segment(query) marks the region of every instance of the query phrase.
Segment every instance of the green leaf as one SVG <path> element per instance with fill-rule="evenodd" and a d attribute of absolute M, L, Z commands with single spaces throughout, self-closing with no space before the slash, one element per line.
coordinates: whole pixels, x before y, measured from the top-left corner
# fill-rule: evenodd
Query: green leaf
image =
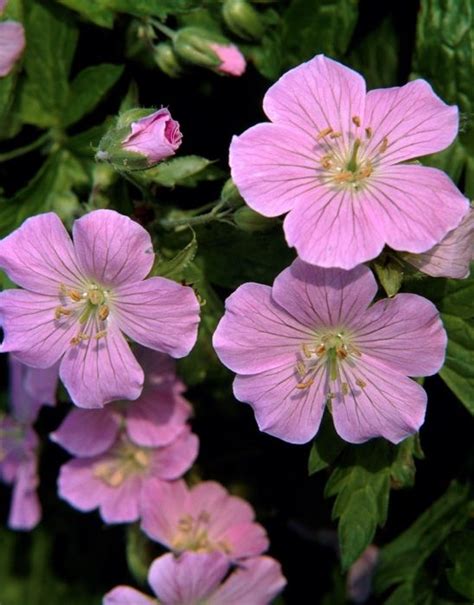
<path fill-rule="evenodd" d="M 452 534 L 448 539 L 446 545 L 446 551 L 455 568 L 447 570 L 447 576 L 452 587 L 462 595 L 472 601 L 474 601 L 474 531 L 465 531 Z"/>
<path fill-rule="evenodd" d="M 62 125 L 68 126 L 76 122 L 96 107 L 109 90 L 117 81 L 120 77 L 123 71 L 123 66 L 108 64 L 102 64 L 86 68 L 80 72 L 72 82 L 62 118 Z"/>
<path fill-rule="evenodd" d="M 57 0 L 62 4 L 67 7 L 80 13 L 84 17 L 99 26 L 108 28 L 112 28 L 114 19 L 114 12 L 102 4 L 101 0 Z"/>
<path fill-rule="evenodd" d="M 391 485 L 392 489 L 399 489 L 413 486 L 415 482 L 415 476 L 416 470 L 414 458 L 422 459 L 424 456 L 420 443 L 418 434 L 407 438 L 395 447 L 395 455 L 390 469 Z"/>
<path fill-rule="evenodd" d="M 18 66 L 10 74 L 4 77 L 0 78 L 0 139 L 6 139 L 12 137 L 20 130 L 21 123 L 11 110 L 14 102 L 16 87 L 18 79 Z M 21 0 L 10 0 L 7 4 L 4 12 L 2 18 L 10 19 L 18 21 L 23 21 L 23 4 Z"/>
<path fill-rule="evenodd" d="M 400 289 L 403 282 L 403 270 L 400 264 L 386 256 L 383 255 L 371 263 L 379 280 L 387 295 L 387 296 L 392 297 L 396 295 Z"/>
<path fill-rule="evenodd" d="M 397 587 L 389 599 L 385 601 L 386 605 L 405 605 L 409 603 L 428 602 L 419 600 L 416 590 L 424 564 L 432 554 L 446 539 L 449 534 L 463 527 L 468 519 L 470 511 L 469 500 L 469 488 L 454 481 L 445 494 L 430 508 L 417 519 L 413 525 L 381 550 L 381 555 L 374 581 L 374 589 L 377 594 L 381 594 L 391 587 Z"/>
<path fill-rule="evenodd" d="M 326 497 L 337 496 L 333 508 L 333 518 L 339 519 L 338 532 L 341 551 L 341 564 L 345 571 L 362 553 L 373 540 L 377 526 L 385 523 L 387 515 L 390 487 L 390 469 L 393 453 L 388 443 L 382 440 L 374 440 L 359 446 L 347 447 L 339 458 L 338 465 L 333 472 L 326 485 L 325 492 Z"/>
<path fill-rule="evenodd" d="M 171 188 L 177 186 L 194 187 L 201 181 L 220 179 L 224 174 L 211 160 L 195 155 L 190 155 L 171 159 L 147 170 L 137 173 L 139 180 L 148 183 L 152 183 Z"/>
<path fill-rule="evenodd" d="M 151 272 L 151 275 L 156 275 L 179 281 L 183 280 L 186 269 L 190 266 L 196 255 L 198 245 L 195 233 L 192 231 L 192 238 L 190 242 L 172 258 L 168 259 L 158 256 L 154 266 Z"/>
<path fill-rule="evenodd" d="M 293 0 L 283 16 L 286 27 L 283 42 L 283 55 L 287 61 L 288 65 L 294 65 L 312 58 L 317 52 L 337 57 L 341 56 L 347 49 L 358 17 L 358 0 L 319 0 L 315 2 L 308 2 L 308 0 Z"/>
<path fill-rule="evenodd" d="M 58 6 L 50 6 L 35 1 L 29 10 L 25 25 L 26 29 L 27 47 L 25 58 L 25 66 L 27 78 L 21 92 L 19 113 L 23 121 L 43 128 L 56 126 L 60 126 L 62 111 L 67 102 L 69 93 L 68 78 L 72 59 L 77 41 L 77 30 L 65 12 Z"/>
<path fill-rule="evenodd" d="M 168 14 L 175 14 L 195 8 L 199 8 L 203 0 L 98 0 L 99 5 L 116 11 L 130 14 L 138 17 L 157 16 L 164 19 Z"/>
<path fill-rule="evenodd" d="M 311 475 L 327 467 L 334 462 L 347 444 L 337 434 L 335 430 L 331 415 L 326 411 L 324 414 L 320 427 L 311 448 L 308 463 L 308 474 Z"/>

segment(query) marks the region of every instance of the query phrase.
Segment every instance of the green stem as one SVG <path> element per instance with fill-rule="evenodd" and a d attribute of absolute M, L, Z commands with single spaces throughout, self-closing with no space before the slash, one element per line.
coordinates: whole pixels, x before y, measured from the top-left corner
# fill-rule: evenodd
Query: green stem
<path fill-rule="evenodd" d="M 187 226 L 200 225 L 217 220 L 221 220 L 228 215 L 230 211 L 228 210 L 219 213 L 213 211 L 199 216 L 193 217 L 188 217 L 180 219 L 163 219 L 158 222 L 162 227 L 169 228 L 181 226 Z"/>
<path fill-rule="evenodd" d="M 154 27 L 171 39 L 175 38 L 176 32 L 159 21 L 159 20 L 151 18 L 150 21 Z"/>
<path fill-rule="evenodd" d="M 357 154 L 360 147 L 361 143 L 360 139 L 356 139 L 354 143 L 354 145 L 351 157 L 347 165 L 347 170 L 351 172 L 355 172 L 357 169 Z"/>
<path fill-rule="evenodd" d="M 48 131 L 31 143 L 22 147 L 17 148 L 5 153 L 0 154 L 0 162 L 5 162 L 20 156 L 31 152 L 40 147 L 47 141 L 50 139 L 50 135 Z"/>
<path fill-rule="evenodd" d="M 121 177 L 122 177 L 130 183 L 140 191 L 144 199 L 148 202 L 152 201 L 151 195 L 147 188 L 140 183 L 140 182 L 125 171 L 117 170 Z"/>

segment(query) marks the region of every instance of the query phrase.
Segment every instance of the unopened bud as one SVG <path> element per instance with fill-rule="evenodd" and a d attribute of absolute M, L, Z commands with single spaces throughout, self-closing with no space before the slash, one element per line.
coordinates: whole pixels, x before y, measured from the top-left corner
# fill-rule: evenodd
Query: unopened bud
<path fill-rule="evenodd" d="M 221 191 L 220 198 L 226 202 L 227 206 L 237 208 L 244 205 L 245 202 L 231 178 L 229 178 L 225 183 Z"/>
<path fill-rule="evenodd" d="M 271 229 L 275 226 L 275 220 L 270 218 L 265 217 L 259 214 L 248 207 L 245 206 L 238 209 L 234 214 L 234 222 L 240 229 L 246 232 L 262 232 Z"/>
<path fill-rule="evenodd" d="M 130 109 L 119 116 L 114 127 L 109 130 L 100 141 L 98 150 L 96 154 L 96 160 L 109 162 L 119 169 L 126 170 L 139 170 L 149 168 L 165 158 L 173 155 L 181 143 L 182 137 L 179 127 L 179 123 L 172 119 L 170 112 L 165 107 L 157 111 L 146 109 Z"/>
<path fill-rule="evenodd" d="M 264 33 L 264 27 L 259 13 L 245 0 L 225 0 L 222 10 L 222 15 L 225 22 L 228 27 L 233 33 L 242 38 L 248 40 L 256 40 L 261 39 Z"/>
<path fill-rule="evenodd" d="M 156 63 L 161 70 L 170 77 L 175 78 L 182 76 L 182 67 L 177 56 L 170 43 L 166 42 L 156 45 L 154 52 L 154 58 Z"/>

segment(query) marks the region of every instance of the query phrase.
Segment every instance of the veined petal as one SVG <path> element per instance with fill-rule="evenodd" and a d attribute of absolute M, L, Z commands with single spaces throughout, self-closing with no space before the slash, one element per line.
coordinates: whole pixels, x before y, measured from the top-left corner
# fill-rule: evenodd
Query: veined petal
<path fill-rule="evenodd" d="M 202 601 L 206 601 L 229 569 L 229 561 L 225 556 L 217 552 L 205 553 L 197 553 L 187 551 L 176 558 L 171 554 L 162 555 L 152 563 L 148 577 L 149 583 L 159 600 L 167 605 L 194 605 Z"/>
<path fill-rule="evenodd" d="M 157 600 L 142 593 L 132 587 L 124 586 L 117 586 L 103 597 L 103 605 L 158 605 Z"/>
<path fill-rule="evenodd" d="M 296 388 L 301 380 L 297 373 L 295 365 L 286 365 L 274 368 L 255 375 L 237 375 L 234 384 L 234 395 L 239 400 L 250 404 L 254 411 L 257 423 L 260 430 L 290 443 L 300 444 L 309 442 L 318 431 L 324 409 L 326 397 L 325 393 L 326 371 L 322 369 L 313 375 L 314 382 L 306 388 Z"/>
<path fill-rule="evenodd" d="M 190 431 L 189 427 L 186 427 L 174 441 L 168 445 L 161 448 L 157 448 L 152 451 L 151 476 L 165 480 L 174 480 L 180 478 L 193 464 L 198 454 L 199 444 L 198 437 Z"/>
<path fill-rule="evenodd" d="M 266 93 L 263 104 L 265 113 L 274 122 L 286 124 L 301 131 L 312 133 L 315 138 L 322 131 L 328 128 L 341 134 L 336 140 L 340 149 L 346 149 L 357 131 L 353 117 L 361 119 L 364 114 L 366 87 L 365 82 L 361 75 L 345 66 L 322 55 L 318 55 L 311 60 L 298 66 L 284 74 Z"/>
<path fill-rule="evenodd" d="M 251 374 L 280 366 L 285 363 L 289 365 L 296 362 L 301 345 L 310 333 L 309 329 L 291 316 L 272 300 L 271 287 L 253 283 L 248 283 L 239 287 L 226 301 L 226 312 L 213 335 L 213 345 L 221 361 L 232 370 L 240 373 Z"/>
<path fill-rule="evenodd" d="M 0 24 L 0 78 L 8 75 L 23 52 L 25 45 L 25 34 L 23 25 L 15 21 L 5 21 Z"/>
<path fill-rule="evenodd" d="M 341 388 L 332 402 L 332 412 L 336 431 L 345 440 L 351 443 L 361 443 L 375 437 L 383 437 L 395 444 L 418 431 L 424 421 L 427 399 L 426 392 L 419 384 L 374 359 L 363 356 L 353 368 L 345 364 L 340 366 L 341 380 L 346 383 L 347 395 L 343 395 Z"/>
<path fill-rule="evenodd" d="M 393 298 L 380 300 L 368 309 L 360 324 L 355 327 L 357 346 L 362 354 L 378 360 L 392 369 L 410 376 L 426 376 L 435 374 L 443 365 L 447 340 L 446 334 L 436 308 L 429 300 L 414 294 L 401 293 Z"/>
<path fill-rule="evenodd" d="M 339 269 L 326 269 L 310 265 L 297 258 L 290 266 L 276 277 L 272 290 L 272 297 L 274 301 L 300 322 L 314 330 L 318 327 L 341 326 L 350 327 L 367 309 L 377 291 L 377 284 L 372 273 L 367 267 L 360 265 L 349 272 Z"/>
<path fill-rule="evenodd" d="M 241 559 L 257 556 L 266 551 L 269 547 L 269 541 L 265 530 L 262 526 L 255 522 L 237 523 L 234 520 L 234 524 L 228 523 L 228 529 L 219 534 L 219 538 L 223 543 L 227 544 L 230 549 L 229 555 L 232 560 Z"/>
<path fill-rule="evenodd" d="M 39 368 L 48 368 L 56 363 L 68 347 L 77 330 L 76 323 L 71 317 L 59 320 L 55 319 L 55 310 L 59 304 L 56 296 L 45 295 L 18 289 L 11 289 L 0 292 L 0 311 L 1 321 L 4 331 L 4 340 L 1 346 L 1 352 L 11 352 L 20 361 L 28 365 Z"/>
<path fill-rule="evenodd" d="M 143 371 L 137 362 L 123 336 L 112 318 L 109 318 L 106 336 L 99 339 L 95 338 L 95 332 L 91 328 L 90 333 L 86 333 L 87 339 L 69 347 L 61 362 L 60 369 L 60 376 L 74 403 L 80 407 L 89 408 L 99 408 L 108 402 L 119 399 L 128 399 L 133 400 L 138 398 L 142 390 L 144 378 Z"/>
<path fill-rule="evenodd" d="M 388 148 L 379 156 L 381 164 L 394 164 L 443 150 L 451 144 L 458 131 L 458 108 L 446 104 L 436 95 L 429 83 L 419 78 L 403 86 L 369 91 L 367 95 L 364 122 L 364 127 L 370 127 L 373 132 L 364 154 L 369 158 L 376 156 L 385 138 Z"/>
<path fill-rule="evenodd" d="M 322 168 L 318 159 L 325 154 L 324 149 L 319 150 L 320 144 L 316 144 L 314 134 L 307 134 L 284 125 L 264 123 L 250 128 L 241 135 L 232 139 L 229 159 L 232 177 L 240 192 L 250 207 L 266 216 L 277 216 L 291 209 L 294 205 L 305 201 L 312 202 L 318 197 L 321 184 L 318 178 L 318 171 Z"/>
<path fill-rule="evenodd" d="M 370 186 L 364 191 L 364 195 L 378 221 L 378 228 L 389 246 L 395 249 L 415 253 L 424 252 L 440 242 L 448 232 L 457 227 L 469 210 L 469 202 L 442 171 L 432 168 L 414 165 L 399 165 L 395 166 L 382 166 L 370 179 Z"/>
<path fill-rule="evenodd" d="M 384 233 L 377 222 L 379 217 L 373 211 L 372 204 L 367 204 L 366 191 L 339 190 L 325 187 L 317 200 L 310 200 L 294 207 L 284 220 L 284 230 L 288 245 L 294 246 L 302 260 L 323 267 L 336 267 L 349 270 L 361 263 L 376 257 L 382 251 L 384 244 Z"/>
<path fill-rule="evenodd" d="M 22 530 L 31 530 L 38 524 L 41 518 L 41 505 L 36 491 L 39 483 L 37 471 L 37 461 L 36 456 L 32 456 L 29 460 L 24 461 L 20 466 L 16 476 L 12 495 L 12 499 L 8 521 L 8 526 L 13 529 Z"/>
<path fill-rule="evenodd" d="M 269 557 L 259 557 L 248 559 L 228 577 L 224 583 L 216 590 L 206 602 L 211 605 L 264 605 L 272 602 L 275 597 L 286 586 L 286 580 L 282 574 L 280 564 L 275 560 Z"/>
<path fill-rule="evenodd" d="M 8 236 L 0 241 L 0 267 L 5 270 L 10 279 L 22 287 L 39 293 L 59 296 L 61 284 L 68 286 L 75 286 L 83 281 L 83 277 L 77 263 L 75 252 L 70 238 L 64 226 L 58 216 L 54 213 L 46 213 L 29 218 L 21 226 Z"/>
<path fill-rule="evenodd" d="M 109 407 L 102 410 L 94 410 L 72 409 L 55 432 L 50 434 L 50 438 L 75 456 L 86 457 L 94 456 L 105 452 L 113 445 L 118 434 L 121 421 L 120 415 Z"/>
<path fill-rule="evenodd" d="M 142 521 L 141 528 L 150 538 L 170 548 L 177 531 L 179 518 L 190 513 L 192 508 L 189 499 L 188 490 L 183 480 L 169 481 L 161 481 L 155 478 L 146 482 L 143 488 L 141 503 L 141 517 Z"/>
<path fill-rule="evenodd" d="M 143 346 L 168 354 L 176 358 L 184 357 L 189 353 L 196 342 L 200 307 L 193 289 L 162 277 L 153 277 L 144 281 L 126 285 L 116 289 L 116 299 L 114 303 L 114 313 L 122 331 Z"/>
<path fill-rule="evenodd" d="M 154 261 L 154 254 L 150 236 L 146 230 L 128 217 L 111 210 L 104 209 L 91 212 L 75 221 L 73 228 L 74 245 L 79 263 L 85 275 L 96 280 L 103 286 L 119 286 L 144 279 L 150 271 Z"/>
<path fill-rule="evenodd" d="M 105 484 L 102 480 L 94 476 L 93 472 L 94 464 L 101 460 L 100 456 L 91 458 L 75 458 L 67 462 L 61 466 L 58 478 L 58 493 L 60 497 L 65 500 L 73 507 L 83 512 L 88 512 L 93 510 L 98 507 L 103 500 L 107 497 L 111 488 Z"/>

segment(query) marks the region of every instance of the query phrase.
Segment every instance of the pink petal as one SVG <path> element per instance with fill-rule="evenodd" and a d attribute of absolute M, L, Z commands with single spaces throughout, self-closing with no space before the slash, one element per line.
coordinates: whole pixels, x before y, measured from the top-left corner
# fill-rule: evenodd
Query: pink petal
<path fill-rule="evenodd" d="M 104 596 L 102 605 L 158 605 L 158 602 L 154 599 L 128 586 L 118 586 Z"/>
<path fill-rule="evenodd" d="M 142 523 L 141 528 L 150 538 L 170 548 L 177 531 L 179 518 L 190 512 L 189 501 L 189 493 L 184 481 L 180 480 L 169 482 L 163 482 L 155 479 L 154 481 L 148 480 L 143 489 L 143 496 L 141 500 L 141 515 Z"/>
<path fill-rule="evenodd" d="M 353 116 L 363 117 L 364 113 L 366 87 L 364 79 L 356 72 L 322 55 L 318 55 L 311 60 L 298 66 L 284 74 L 266 93 L 263 105 L 265 113 L 274 122 L 286 124 L 296 129 L 311 134 L 315 139 L 319 132 L 329 127 L 342 134 L 337 140 L 341 149 L 346 148 L 352 140 L 355 127 L 352 120 Z"/>
<path fill-rule="evenodd" d="M 25 32 L 22 24 L 14 21 L 5 21 L 0 24 L 0 77 L 8 75 L 23 52 L 25 45 Z"/>
<path fill-rule="evenodd" d="M 56 395 L 58 380 L 59 364 L 56 364 L 50 368 L 40 369 L 27 367 L 25 372 L 24 381 L 24 387 L 29 396 L 35 398 L 44 405 L 53 406 L 56 404 Z"/>
<path fill-rule="evenodd" d="M 448 277 L 460 279 L 468 277 L 470 270 L 470 264 L 474 257 L 474 210 L 471 208 L 469 212 L 458 227 L 452 231 L 438 244 L 426 252 L 421 254 L 407 254 L 403 255 L 403 259 L 424 273 L 434 277 Z"/>
<path fill-rule="evenodd" d="M 38 524 L 41 518 L 41 507 L 38 496 L 36 491 L 39 484 L 37 469 L 37 461 L 35 456 L 20 465 L 15 479 L 9 516 L 8 521 L 8 526 L 13 529 L 20 530 L 31 530 Z"/>
<path fill-rule="evenodd" d="M 68 286 L 76 286 L 82 282 L 83 278 L 77 264 L 75 253 L 70 238 L 59 217 L 53 213 L 46 213 L 27 219 L 22 226 L 0 241 L 0 267 L 4 269 L 12 281 L 25 288 L 44 294 L 54 295 L 58 300 L 61 284 Z"/>
<path fill-rule="evenodd" d="M 140 283 L 129 284 L 117 289 L 116 294 L 117 299 L 114 303 L 114 313 L 122 331 L 143 346 L 163 352 L 178 358 L 186 356 L 190 351 L 196 342 L 199 319 L 199 303 L 192 289 L 162 277 L 153 277 Z"/>
<path fill-rule="evenodd" d="M 83 272 L 87 277 L 97 280 L 101 285 L 115 287 L 144 279 L 150 271 L 154 261 L 154 254 L 150 236 L 146 230 L 128 217 L 111 210 L 96 210 L 75 221 L 73 228 L 74 244 L 78 260 Z"/>
<path fill-rule="evenodd" d="M 101 459 L 97 457 L 92 458 L 79 458 L 73 459 L 61 466 L 58 479 L 58 493 L 59 497 L 65 500 L 73 507 L 83 512 L 88 512 L 93 510 L 99 506 L 103 500 L 107 498 L 111 488 L 93 474 L 94 465 Z"/>
<path fill-rule="evenodd" d="M 11 352 L 21 362 L 37 368 L 48 368 L 56 363 L 70 345 L 71 339 L 75 336 L 77 329 L 75 322 L 69 319 L 61 322 L 55 319 L 55 310 L 58 305 L 58 299 L 54 296 L 44 295 L 17 289 L 11 289 L 0 292 L 0 308 L 1 320 L 4 331 L 4 340 L 1 346 L 1 352 Z"/>
<path fill-rule="evenodd" d="M 363 193 L 378 223 L 379 230 L 387 244 L 394 249 L 417 253 L 426 251 L 441 241 L 444 236 L 458 225 L 469 210 L 469 203 L 445 174 L 441 170 L 415 165 L 399 165 L 397 166 L 383 166 L 370 179 L 370 185 Z"/>
<path fill-rule="evenodd" d="M 12 413 L 15 419 L 23 423 L 31 424 L 35 422 L 38 416 L 39 411 L 44 404 L 49 405 L 54 405 L 58 379 L 58 363 L 51 368 L 41 369 L 28 367 L 19 361 L 13 356 L 9 354 L 10 396 L 11 407 Z"/>
<path fill-rule="evenodd" d="M 150 447 L 169 445 L 184 429 L 185 424 L 192 412 L 192 408 L 186 400 L 169 389 L 150 388 L 145 386 L 144 391 L 139 399 L 126 409 L 126 429 L 130 439 L 138 445 Z"/>
<path fill-rule="evenodd" d="M 180 478 L 192 465 L 197 457 L 199 446 L 199 440 L 187 427 L 171 444 L 154 450 L 152 454 L 152 468 L 151 473 L 153 477 L 165 480 L 174 480 Z"/>
<path fill-rule="evenodd" d="M 241 567 L 236 569 L 206 602 L 210 605 L 252 605 L 268 605 L 286 585 L 286 580 L 282 574 L 280 564 L 275 560 L 268 557 L 258 557 L 244 562 Z"/>
<path fill-rule="evenodd" d="M 357 346 L 363 354 L 376 359 L 393 370 L 412 376 L 426 376 L 436 374 L 444 363 L 447 337 L 436 308 L 429 300 L 417 295 L 402 293 L 391 299 L 380 300 L 369 309 L 359 325 L 355 329 Z"/>
<path fill-rule="evenodd" d="M 347 592 L 350 599 L 356 603 L 365 603 L 369 598 L 371 591 L 372 580 L 379 557 L 379 549 L 374 545 L 369 545 L 366 549 L 350 568 L 347 577 Z"/>
<path fill-rule="evenodd" d="M 226 44 L 210 43 L 209 46 L 216 54 L 221 61 L 221 63 L 217 69 L 219 72 L 230 75 L 239 76 L 245 72 L 246 66 L 246 62 L 244 57 L 238 48 L 238 47 L 232 44 Z"/>
<path fill-rule="evenodd" d="M 294 246 L 302 260 L 323 267 L 338 267 L 344 269 L 351 269 L 358 265 L 379 255 L 383 248 L 385 232 L 380 228 L 380 218 L 375 211 L 379 209 L 379 205 L 367 201 L 366 191 L 338 190 L 327 187 L 320 191 L 318 198 L 305 200 L 293 208 L 284 220 L 284 230 L 288 246 Z M 391 229 L 397 229 L 393 224 Z"/>
<path fill-rule="evenodd" d="M 243 499 L 230 495 L 222 485 L 213 481 L 206 481 L 198 484 L 191 488 L 190 493 L 190 502 L 193 509 L 188 511 L 192 514 L 198 514 L 203 511 L 208 512 L 211 518 L 212 532 L 217 535 L 224 531 L 231 525 L 238 523 L 249 522 L 253 521 L 255 515 L 251 506 Z"/>
<path fill-rule="evenodd" d="M 265 216 L 277 216 L 291 209 L 298 203 L 314 203 L 321 196 L 321 184 L 318 179 L 319 159 L 322 153 L 316 152 L 315 133 L 303 131 L 285 125 L 264 123 L 252 127 L 239 136 L 232 139 L 229 158 L 232 178 L 249 206 Z"/>
<path fill-rule="evenodd" d="M 354 368 L 350 368 L 347 364 L 341 367 L 342 380 L 348 385 L 348 395 L 344 396 L 338 388 L 339 393 L 332 401 L 332 412 L 336 431 L 345 440 L 351 443 L 361 443 L 375 437 L 383 437 L 395 444 L 418 431 L 424 421 L 427 399 L 426 392 L 418 383 L 394 371 L 386 365 L 364 356 L 358 360 Z M 366 384 L 363 388 L 356 383 L 362 381 Z"/>
<path fill-rule="evenodd" d="M 271 287 L 253 283 L 246 283 L 239 287 L 226 301 L 226 311 L 213 336 L 213 345 L 222 363 L 234 371 L 249 374 L 274 368 L 286 364 L 296 363 L 297 355 L 302 343 L 311 336 L 311 331 L 273 301 Z"/>
<path fill-rule="evenodd" d="M 67 389 L 71 398 L 76 405 L 86 408 L 100 408 L 107 402 L 119 399 L 137 399 L 142 390 L 144 377 L 143 372 L 130 350 L 129 346 L 113 320 L 109 320 L 106 337 L 96 339 L 91 332 L 90 338 L 75 345 L 70 345 L 61 363 L 60 370 L 60 377 Z"/>
<path fill-rule="evenodd" d="M 108 450 L 116 440 L 121 422 L 121 416 L 110 408 L 100 410 L 94 410 L 72 409 L 55 432 L 49 435 L 52 440 L 60 445 L 73 455 L 83 457 L 95 456 Z"/>
<path fill-rule="evenodd" d="M 233 560 L 242 558 L 246 558 L 260 555 L 268 549 L 269 545 L 269 541 L 265 529 L 260 525 L 256 523 L 236 523 L 235 520 L 233 525 L 229 524 L 229 528 L 220 534 L 220 540 L 230 546 L 230 551 L 229 555 Z"/>
<path fill-rule="evenodd" d="M 130 523 L 139 520 L 139 508 L 141 497 L 142 478 L 136 475 L 129 475 L 121 485 L 115 488 L 110 487 L 106 496 L 102 500 L 100 504 L 100 513 L 103 520 L 107 523 Z"/>
<path fill-rule="evenodd" d="M 182 137 L 179 126 L 179 123 L 173 120 L 168 109 L 163 108 L 131 124 L 131 132 L 122 142 L 122 148 L 144 155 L 148 158 L 150 164 L 155 163 L 175 154 L 175 152 L 181 143 Z"/>
<path fill-rule="evenodd" d="M 302 390 L 295 387 L 300 380 L 295 365 L 284 365 L 255 375 L 238 375 L 234 382 L 234 395 L 239 400 L 250 404 L 254 411 L 257 423 L 260 430 L 290 443 L 305 443 L 311 440 L 318 431 L 325 405 L 325 372 L 321 371 L 313 376 L 315 382 L 308 388 Z"/>
<path fill-rule="evenodd" d="M 366 266 L 359 266 L 351 271 L 346 271 L 338 269 L 326 269 L 309 265 L 297 258 L 289 268 L 285 269 L 275 280 L 272 290 L 272 296 L 275 301 L 302 324 L 313 330 L 318 327 L 327 327 L 350 326 L 362 315 L 366 312 L 367 308 L 377 293 L 377 284 L 371 271 Z"/>
<path fill-rule="evenodd" d="M 217 552 L 203 553 L 185 552 L 176 559 L 172 554 L 167 554 L 160 557 L 153 562 L 150 569 L 148 579 L 150 585 L 160 601 L 165 605 L 195 605 L 202 600 L 206 601 L 225 575 L 229 567 L 228 559 L 224 556 Z"/>
<path fill-rule="evenodd" d="M 381 164 L 394 164 L 443 150 L 451 144 L 458 132 L 458 107 L 446 105 L 433 91 L 432 87 L 426 81 L 419 79 L 400 87 L 373 90 L 368 92 L 363 126 L 372 128 L 372 135 L 365 154 L 370 157 L 376 153 L 384 138 L 388 140 L 388 149 L 381 156 Z"/>

